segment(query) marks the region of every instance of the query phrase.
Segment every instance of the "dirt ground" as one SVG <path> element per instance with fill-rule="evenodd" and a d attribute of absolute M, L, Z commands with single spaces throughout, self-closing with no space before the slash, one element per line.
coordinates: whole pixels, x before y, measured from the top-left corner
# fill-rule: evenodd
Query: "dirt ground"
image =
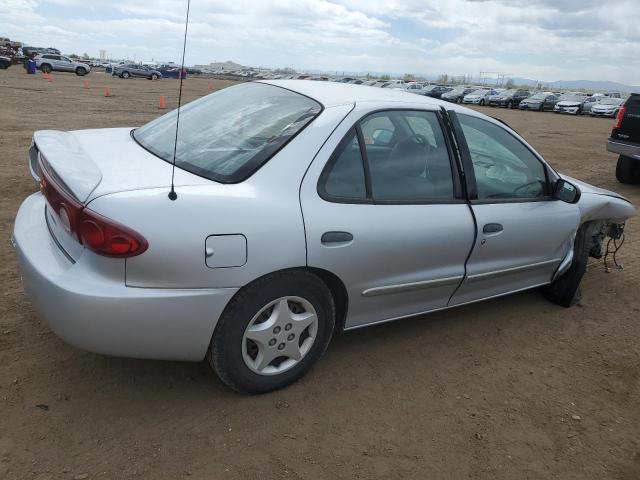
<path fill-rule="evenodd" d="M 550 304 L 536 290 L 424 317 L 355 331 L 335 338 L 326 355 L 305 379 L 284 390 L 261 396 L 239 396 L 220 383 L 206 364 L 132 360 L 103 357 L 66 346 L 36 316 L 22 290 L 14 252 L 9 243 L 13 219 L 21 201 L 35 189 L 27 167 L 27 151 L 33 130 L 135 126 L 158 116 L 159 95 L 165 95 L 168 109 L 177 104 L 177 81 L 120 80 L 95 71 L 86 77 L 91 88 L 82 89 L 82 78 L 69 74 L 54 74 L 52 82 L 26 75 L 18 66 L 0 72 L 0 340 L 0 479 L 227 479 L 275 478 L 298 479 L 640 479 L 640 222 L 635 219 L 628 224 L 627 241 L 620 255 L 625 270 L 606 274 L 602 263 L 594 260 L 584 281 L 582 304 L 567 310 Z M 640 205 L 640 187 L 623 186 L 614 179 L 615 157 L 604 150 L 612 120 L 485 108 L 485 112 L 497 116 L 522 133 L 558 170 L 599 186 L 618 191 Z M 185 83 L 185 99 L 190 100 L 230 83 L 190 78 Z M 109 86 L 114 97 L 104 98 L 104 86 Z"/>

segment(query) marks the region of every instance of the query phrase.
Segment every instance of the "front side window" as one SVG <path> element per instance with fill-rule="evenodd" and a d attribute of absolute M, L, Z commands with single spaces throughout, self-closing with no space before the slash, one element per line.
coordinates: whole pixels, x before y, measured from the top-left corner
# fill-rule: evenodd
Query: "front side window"
<path fill-rule="evenodd" d="M 544 164 L 521 142 L 505 129 L 488 121 L 468 115 L 458 115 L 459 120 L 470 152 L 477 186 L 479 200 L 514 199 L 539 199 L 549 195 Z"/>
<path fill-rule="evenodd" d="M 337 159 L 329 162 L 321 179 L 321 191 L 338 201 L 345 198 L 385 202 L 418 203 L 428 201 L 448 201 L 454 199 L 453 175 L 448 150 L 437 115 L 433 112 L 407 110 L 375 112 L 361 120 L 343 142 L 332 158 Z M 355 133 L 360 129 L 362 145 Z M 366 192 L 367 179 L 370 185 L 370 192 Z"/>
<path fill-rule="evenodd" d="M 212 180 L 228 183 L 242 181 L 273 156 L 322 111 L 322 105 L 307 97 L 283 88 L 261 83 L 245 83 L 223 89 L 192 102 L 181 108 L 176 153 L 176 165 L 183 169 Z M 132 135 L 140 145 L 165 161 L 173 162 L 177 109 L 135 130 Z"/>

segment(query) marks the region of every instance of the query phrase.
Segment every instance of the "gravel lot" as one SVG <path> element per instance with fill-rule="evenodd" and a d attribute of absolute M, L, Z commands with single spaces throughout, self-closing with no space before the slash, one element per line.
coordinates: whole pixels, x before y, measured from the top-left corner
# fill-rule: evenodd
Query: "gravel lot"
<path fill-rule="evenodd" d="M 605 274 L 602 262 L 594 260 L 584 281 L 582 304 L 567 310 L 551 305 L 536 290 L 441 313 L 347 333 L 335 338 L 326 356 L 308 376 L 288 389 L 263 396 L 241 397 L 220 384 L 207 365 L 109 358 L 80 351 L 64 344 L 37 318 L 22 291 L 15 256 L 9 242 L 14 215 L 21 201 L 35 189 L 27 169 L 27 151 L 33 130 L 94 128 L 138 125 L 159 115 L 158 98 L 165 94 L 168 109 L 177 104 L 177 81 L 120 80 L 95 71 L 86 77 L 91 87 L 83 90 L 80 76 L 53 73 L 53 81 L 26 75 L 21 67 L 0 71 L 0 280 L 3 286 L 0 301 L 0 479 L 180 479 L 316 478 L 517 479 L 640 479 L 640 261 L 639 220 L 629 221 L 625 246 L 620 255 L 625 271 Z M 517 129 L 560 171 L 623 194 L 640 205 L 640 187 L 623 186 L 614 179 L 615 157 L 604 150 L 612 120 L 482 108 Z M 190 78 L 184 83 L 187 101 L 231 83 Z M 103 97 L 104 86 L 109 86 L 114 97 Z"/>

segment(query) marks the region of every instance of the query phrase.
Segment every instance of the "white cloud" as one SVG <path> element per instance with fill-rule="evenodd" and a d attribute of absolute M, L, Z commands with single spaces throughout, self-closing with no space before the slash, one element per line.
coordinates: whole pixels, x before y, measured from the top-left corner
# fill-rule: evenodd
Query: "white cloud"
<path fill-rule="evenodd" d="M 379 71 L 427 73 L 472 74 L 489 70 L 544 80 L 588 78 L 640 84 L 640 31 L 634 19 L 640 18 L 640 0 L 447 0 L 275 0 L 237 1 L 192 0 L 187 56 L 188 63 L 207 63 L 211 61 L 231 59 L 247 64 L 344 71 Z M 86 2 L 81 0 L 4 0 L 0 6 L 1 32 L 15 39 L 44 46 L 56 45 L 67 53 L 85 51 L 95 55 L 102 47 L 117 57 L 134 57 L 147 60 L 178 60 L 181 50 L 186 0 L 131 1 L 119 0 Z"/>

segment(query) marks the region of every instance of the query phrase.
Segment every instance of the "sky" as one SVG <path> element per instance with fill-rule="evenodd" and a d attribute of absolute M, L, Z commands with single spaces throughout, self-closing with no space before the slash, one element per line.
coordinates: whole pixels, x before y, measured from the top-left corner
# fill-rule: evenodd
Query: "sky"
<path fill-rule="evenodd" d="M 568 80 L 608 80 L 640 86 L 640 0 L 222 0 L 192 0 L 187 46 L 186 63 L 191 65 L 230 60 L 249 66 L 283 67 L 331 72 L 385 72 L 436 75 L 440 74 L 477 76 L 482 72 L 500 72 L 511 76 L 543 81 Z M 0 5 L 0 35 L 35 46 L 53 46 L 65 53 L 86 53 L 97 57 L 101 48 L 114 58 L 127 58 L 142 61 L 180 61 L 187 0 L 1 0 Z"/>

